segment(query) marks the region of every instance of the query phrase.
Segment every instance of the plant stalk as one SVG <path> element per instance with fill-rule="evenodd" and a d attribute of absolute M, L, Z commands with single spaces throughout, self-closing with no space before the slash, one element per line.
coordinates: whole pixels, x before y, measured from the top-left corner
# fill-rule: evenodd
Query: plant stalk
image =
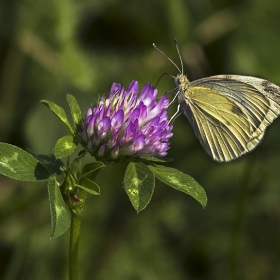
<path fill-rule="evenodd" d="M 80 226 L 81 224 L 80 213 L 75 213 L 74 211 L 70 211 L 72 212 L 71 224 L 70 233 L 70 238 L 69 259 L 69 280 L 78 280 L 78 252 L 79 246 Z"/>

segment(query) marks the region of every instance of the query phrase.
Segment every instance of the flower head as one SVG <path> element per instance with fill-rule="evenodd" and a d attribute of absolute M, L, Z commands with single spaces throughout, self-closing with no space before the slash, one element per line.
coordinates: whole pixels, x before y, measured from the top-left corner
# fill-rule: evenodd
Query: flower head
<path fill-rule="evenodd" d="M 122 85 L 113 82 L 108 98 L 102 96 L 97 104 L 88 109 L 82 127 L 81 143 L 89 152 L 93 156 L 101 160 L 117 160 L 125 156 L 156 156 L 161 157 L 166 155 L 170 145 L 169 138 L 173 135 L 171 132 L 173 126 L 169 124 L 167 112 L 169 101 L 166 93 L 158 100 L 156 99 L 157 91 L 151 84 L 147 83 L 138 96 L 138 81 L 132 81 L 126 91 Z"/>

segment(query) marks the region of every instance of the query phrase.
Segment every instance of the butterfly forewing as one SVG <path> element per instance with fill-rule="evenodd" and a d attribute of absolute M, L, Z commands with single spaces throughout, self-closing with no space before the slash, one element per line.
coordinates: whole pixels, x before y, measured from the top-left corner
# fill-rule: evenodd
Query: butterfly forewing
<path fill-rule="evenodd" d="M 188 88 L 185 92 L 185 96 L 188 101 L 189 111 L 184 111 L 189 120 L 193 118 L 196 120 L 191 122 L 195 132 L 205 150 L 216 160 L 221 161 L 227 161 L 238 156 L 239 153 L 246 149 L 246 144 L 250 136 L 250 126 L 245 113 L 227 97 L 222 95 L 219 96 L 215 91 L 205 88 L 196 86 Z"/>
<path fill-rule="evenodd" d="M 254 127 L 258 127 L 261 122 L 264 118 L 270 108 L 270 103 L 267 97 L 260 93 L 257 89 L 250 85 L 227 78 L 230 77 L 226 75 L 227 79 L 222 76 L 215 76 L 207 79 L 202 79 L 189 84 L 190 87 L 195 86 L 200 86 L 205 88 L 209 88 L 213 90 L 220 95 L 223 95 L 228 97 L 238 105 L 238 107 L 242 108 L 251 119 L 251 123 Z"/>
<path fill-rule="evenodd" d="M 202 79 L 189 83 L 183 83 L 179 84 L 179 91 L 178 100 L 182 107 L 203 147 L 215 160 L 222 161 L 229 161 L 238 157 L 246 153 L 256 147 L 262 138 L 266 127 L 279 115 L 280 109 L 280 88 L 272 83 L 265 80 L 252 77 L 229 75 L 222 75 Z M 180 81 L 184 81 L 180 73 Z"/>
<path fill-rule="evenodd" d="M 227 161 L 233 158 L 237 157 L 238 153 L 241 153 L 244 149 L 244 141 L 239 141 L 233 133 L 229 130 L 227 126 L 222 123 L 218 124 L 220 125 L 215 124 L 213 130 L 213 117 L 209 117 L 201 111 L 198 111 L 196 115 L 197 129 L 195 129 L 196 135 L 207 152 L 209 154 L 216 160 L 221 161 Z"/>

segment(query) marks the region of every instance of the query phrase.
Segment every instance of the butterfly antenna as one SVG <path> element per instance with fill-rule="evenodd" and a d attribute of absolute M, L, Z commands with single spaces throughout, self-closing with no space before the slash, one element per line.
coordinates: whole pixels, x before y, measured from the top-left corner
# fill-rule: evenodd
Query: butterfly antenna
<path fill-rule="evenodd" d="M 176 37 L 174 40 L 174 41 L 177 51 L 180 61 L 181 65 L 181 69 L 182 69 L 180 72 L 182 75 L 184 71 L 183 70 L 183 63 L 181 55 L 179 49 Z"/>
<path fill-rule="evenodd" d="M 166 57 L 177 69 L 181 74 L 182 72 L 181 71 L 175 63 L 162 51 L 157 47 L 155 43 L 153 43 L 153 47 Z M 179 55 L 180 59 L 181 59 L 180 53 Z M 178 46 L 177 49 L 178 51 Z M 177 44 L 176 45 L 177 47 Z M 181 62 L 182 64 L 182 61 Z"/>

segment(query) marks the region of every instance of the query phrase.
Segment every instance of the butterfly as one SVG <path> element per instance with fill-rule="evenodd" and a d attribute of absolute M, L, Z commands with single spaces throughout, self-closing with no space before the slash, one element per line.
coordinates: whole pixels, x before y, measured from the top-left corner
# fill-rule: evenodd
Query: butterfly
<path fill-rule="evenodd" d="M 204 78 L 190 82 L 183 73 L 183 65 L 176 39 L 175 44 L 181 61 L 182 71 L 177 67 L 175 63 L 153 44 L 155 48 L 168 58 L 176 67 L 180 73 L 175 77 L 175 83 L 177 86 L 177 96 L 179 107 L 188 119 L 194 131 L 196 136 L 207 153 L 215 160 L 221 162 L 227 162 L 240 157 L 252 150 L 259 144 L 263 137 L 266 129 L 280 114 L 280 87 L 267 80 L 248 76 L 234 75 L 221 75 Z"/>

